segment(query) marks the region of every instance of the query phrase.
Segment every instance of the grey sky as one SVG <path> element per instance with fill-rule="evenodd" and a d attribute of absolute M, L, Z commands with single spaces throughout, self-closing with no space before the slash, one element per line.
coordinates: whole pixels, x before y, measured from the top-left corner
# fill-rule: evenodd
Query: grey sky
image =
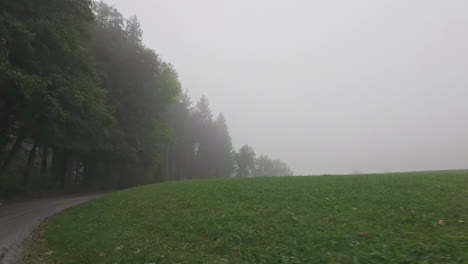
<path fill-rule="evenodd" d="M 181 81 L 194 100 L 203 94 L 207 95 L 215 112 L 224 112 L 236 149 L 246 142 L 257 151 L 286 161 L 297 174 L 346 173 L 356 170 L 371 172 L 468 168 L 468 1 L 462 0 L 343 0 L 339 1 L 257 0 L 106 0 L 126 15 L 136 14 L 140 19 L 144 32 L 145 43 L 174 65 L 179 72 Z"/>

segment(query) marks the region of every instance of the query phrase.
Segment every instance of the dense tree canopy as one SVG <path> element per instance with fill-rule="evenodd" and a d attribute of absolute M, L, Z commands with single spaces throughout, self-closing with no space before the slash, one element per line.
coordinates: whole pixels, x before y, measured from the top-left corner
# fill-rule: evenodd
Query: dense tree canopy
<path fill-rule="evenodd" d="M 29 173 L 33 165 L 36 148 L 39 144 L 44 158 L 42 164 L 47 165 L 46 159 L 50 147 L 64 148 L 78 152 L 88 151 L 101 147 L 106 141 L 114 120 L 110 107 L 107 102 L 105 91 L 100 87 L 92 55 L 89 49 L 90 38 L 87 30 L 94 20 L 90 1 L 55 0 L 51 1 L 3 1 L 0 5 L 0 41 L 3 56 L 0 61 L 0 106 L 1 110 L 0 135 L 2 147 L 5 148 L 11 138 L 16 138 L 16 142 L 4 159 L 3 166 L 9 168 L 24 140 L 28 138 L 33 144 L 26 168 L 23 174 L 23 182 L 29 182 Z M 47 173 L 44 167 L 43 174 Z"/>
<path fill-rule="evenodd" d="M 156 53 L 143 44 L 143 32 L 136 16 L 126 18 L 115 8 L 104 3 L 87 0 L 17 0 L 0 2 L 0 160 L 4 171 L 0 176 L 0 181 L 16 182 L 22 186 L 62 187 L 84 186 L 88 188 L 117 188 L 158 181 L 203 178 L 265 176 L 272 173 L 264 166 L 256 168 L 255 164 L 263 164 L 260 159 L 254 160 L 254 151 L 249 147 L 244 147 L 236 154 L 233 148 L 226 119 L 222 113 L 218 114 L 215 119 L 207 98 L 203 95 L 194 106 L 187 92 L 182 92 L 177 72 L 171 64 L 162 60 Z M 292 174 L 282 162 L 269 160 L 276 174 Z"/>

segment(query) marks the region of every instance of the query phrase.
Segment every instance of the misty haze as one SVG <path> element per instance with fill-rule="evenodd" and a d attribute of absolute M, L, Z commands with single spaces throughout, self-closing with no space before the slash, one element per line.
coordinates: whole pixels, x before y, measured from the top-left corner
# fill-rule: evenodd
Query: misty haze
<path fill-rule="evenodd" d="M 468 4 L 464 1 L 340 1 L 331 3 L 324 1 L 144 1 L 106 0 L 127 15 L 135 14 L 141 19 L 145 43 L 176 66 L 182 85 L 196 98 L 204 94 L 209 98 L 215 110 L 223 112 L 228 122 L 234 145 L 238 147 L 245 143 L 251 144 L 257 151 L 285 160 L 297 174 L 349 173 L 355 170 L 374 172 L 465 168 L 468 157 L 468 103 L 468 77 L 466 73 L 468 58 L 467 16 Z"/>
<path fill-rule="evenodd" d="M 404 0 L 307 1 L 294 0 L 0 0 L 0 264 L 93 264 L 97 263 L 170 264 L 232 263 L 236 264 L 363 263 L 468 263 L 468 1 Z"/>

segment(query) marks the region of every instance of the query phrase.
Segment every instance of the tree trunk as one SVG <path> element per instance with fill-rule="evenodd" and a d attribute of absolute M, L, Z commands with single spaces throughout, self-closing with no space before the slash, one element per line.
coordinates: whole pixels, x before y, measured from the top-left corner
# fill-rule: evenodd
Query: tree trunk
<path fill-rule="evenodd" d="M 113 184 L 111 180 L 115 176 L 111 174 L 111 164 L 109 160 L 107 159 L 106 158 L 103 162 L 103 169 L 102 174 L 104 178 L 103 184 L 102 185 L 101 183 L 102 187 L 106 186 L 112 186 L 112 188 L 114 188 L 118 187 L 117 185 L 123 180 L 119 178 L 117 182 L 113 182 Z M 119 176 L 121 176 L 120 174 Z"/>
<path fill-rule="evenodd" d="M 178 160 L 177 157 L 178 156 L 177 153 L 177 149 L 174 148 L 174 151 L 171 164 L 172 170 L 171 168 L 174 180 L 180 180 L 179 177 L 178 171 L 176 169 L 176 161 Z"/>
<path fill-rule="evenodd" d="M 168 144 L 166 152 L 166 175 L 164 180 L 162 181 L 168 181 L 172 180 L 171 177 L 170 167 L 169 162 L 170 146 Z"/>
<path fill-rule="evenodd" d="M 83 183 L 82 181 L 83 186 L 90 187 L 91 185 L 90 175 L 90 171 L 89 166 L 90 168 L 90 162 L 87 160 L 86 159 L 83 163 L 84 168 L 83 171 Z"/>
<path fill-rule="evenodd" d="M 65 163 L 65 171 L 61 176 L 60 174 L 61 181 L 63 188 L 64 189 L 68 188 L 71 184 L 72 178 L 71 180 L 72 174 L 73 160 L 72 160 L 69 158 L 64 161 Z"/>
<path fill-rule="evenodd" d="M 122 162 L 121 162 L 119 174 L 119 184 L 118 188 L 122 189 L 128 187 L 128 185 L 126 177 L 127 177 L 126 172 L 127 163 L 128 162 L 124 161 Z"/>
<path fill-rule="evenodd" d="M 67 152 L 62 150 L 58 148 L 54 148 L 53 154 L 51 168 L 53 180 L 53 183 L 56 184 L 62 188 L 66 187 L 65 186 L 65 177 L 68 170 L 67 166 L 68 166 L 67 160 L 69 156 Z"/>
<path fill-rule="evenodd" d="M 3 168 L 8 169 L 10 166 L 17 153 L 26 137 L 26 136 L 23 130 L 16 140 L 6 159 L 5 160 L 2 165 Z"/>
<path fill-rule="evenodd" d="M 65 189 L 75 184 L 76 178 L 76 160 L 74 159 L 68 159 L 67 162 L 67 171 L 65 175 L 64 176 L 64 185 Z"/>
<path fill-rule="evenodd" d="M 8 141 L 8 131 L 10 127 L 11 117 L 13 110 L 14 105 L 11 101 L 11 100 L 6 99 L 4 104 L 0 112 L 0 147 L 3 149 L 6 145 Z"/>
<path fill-rule="evenodd" d="M 40 173 L 41 185 L 46 186 L 47 186 L 48 182 L 48 147 L 47 145 L 43 145 L 42 150 L 41 170 Z"/>
<path fill-rule="evenodd" d="M 33 167 L 36 156 L 37 149 L 37 145 L 35 142 L 34 144 L 29 154 L 29 155 L 26 167 L 23 175 L 22 182 L 23 185 L 28 185 L 31 183 L 30 176 L 32 168 Z"/>

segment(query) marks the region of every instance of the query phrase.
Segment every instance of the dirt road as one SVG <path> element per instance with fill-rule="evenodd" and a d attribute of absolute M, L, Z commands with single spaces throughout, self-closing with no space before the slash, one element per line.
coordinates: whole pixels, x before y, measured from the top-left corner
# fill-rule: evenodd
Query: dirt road
<path fill-rule="evenodd" d="M 45 199 L 0 206 L 0 264 L 12 264 L 17 262 L 21 256 L 23 250 L 22 245 L 23 242 L 28 236 L 44 219 L 53 215 L 65 209 L 102 196 L 102 194 L 93 194 L 93 195 L 66 197 Z"/>

